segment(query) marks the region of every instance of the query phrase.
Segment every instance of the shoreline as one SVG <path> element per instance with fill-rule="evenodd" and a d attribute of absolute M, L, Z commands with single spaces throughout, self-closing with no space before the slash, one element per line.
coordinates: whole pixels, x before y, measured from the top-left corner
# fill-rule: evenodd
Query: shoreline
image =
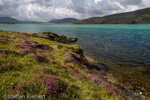
<path fill-rule="evenodd" d="M 114 86 L 118 93 L 126 97 L 129 97 L 130 99 L 139 100 L 147 100 L 148 98 L 148 97 L 144 95 L 143 96 L 141 92 L 137 93 L 137 92 L 127 88 L 126 87 L 122 85 L 117 83 L 118 82 L 113 81 L 115 80 L 115 76 L 114 78 L 113 75 L 109 74 L 110 69 L 108 67 L 110 66 L 101 66 L 102 64 L 100 66 L 98 60 L 95 59 L 90 56 L 86 55 L 85 56 L 85 57 L 88 61 L 90 64 L 90 66 L 94 66 L 96 68 L 93 68 L 93 72 L 94 72 L 103 80 L 107 82 L 108 82 Z M 97 70 L 98 69 L 100 70 Z"/>

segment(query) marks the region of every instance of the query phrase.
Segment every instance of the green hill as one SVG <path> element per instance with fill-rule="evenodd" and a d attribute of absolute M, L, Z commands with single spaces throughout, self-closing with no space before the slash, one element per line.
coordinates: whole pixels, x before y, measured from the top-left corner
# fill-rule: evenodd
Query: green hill
<path fill-rule="evenodd" d="M 149 24 L 150 22 L 150 8 L 146 8 L 146 9 L 139 10 L 131 12 L 122 13 L 110 15 L 102 17 L 95 17 L 91 18 L 78 21 L 72 23 L 75 24 Z"/>

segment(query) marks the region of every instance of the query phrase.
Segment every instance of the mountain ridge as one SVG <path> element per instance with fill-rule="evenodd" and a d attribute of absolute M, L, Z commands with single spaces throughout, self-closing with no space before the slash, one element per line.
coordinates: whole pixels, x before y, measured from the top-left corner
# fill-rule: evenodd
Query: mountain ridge
<path fill-rule="evenodd" d="M 72 18 L 65 18 L 63 19 L 53 19 L 50 21 L 49 22 L 57 24 L 62 23 L 71 23 L 75 21 L 78 21 L 78 19 Z"/>
<path fill-rule="evenodd" d="M 134 11 L 130 12 L 120 13 L 109 15 L 102 17 L 93 17 L 86 19 L 85 19 L 78 21 L 73 22 L 73 24 L 149 24 L 150 22 L 150 8 L 144 8 L 146 9 L 141 9 Z"/>
<path fill-rule="evenodd" d="M 20 23 L 20 21 L 14 18 L 8 17 L 0 17 L 0 23 Z"/>

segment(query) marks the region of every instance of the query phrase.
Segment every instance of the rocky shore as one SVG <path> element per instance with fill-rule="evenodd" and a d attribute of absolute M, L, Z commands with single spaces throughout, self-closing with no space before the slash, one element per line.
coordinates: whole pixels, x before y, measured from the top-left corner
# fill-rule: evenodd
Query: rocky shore
<path fill-rule="evenodd" d="M 145 84 L 148 84 L 149 79 L 146 78 L 150 77 L 147 73 L 143 72 L 145 71 L 143 67 L 131 68 L 121 68 L 121 66 L 119 66 L 107 59 L 101 58 L 96 59 L 89 56 L 85 56 L 88 60 L 91 65 L 92 66 L 96 66 L 90 69 L 94 72 L 105 81 L 109 82 L 116 88 L 119 93 L 130 99 L 137 100 L 149 100 L 150 94 L 149 96 L 149 91 L 146 91 L 146 88 L 150 88 Z M 129 75 L 139 75 L 137 76 L 129 77 L 131 76 Z M 135 84 L 133 84 L 131 83 L 135 81 Z M 141 85 L 142 82 L 145 85 Z M 138 82 L 135 80 L 139 80 Z M 137 74 L 132 74 L 135 73 Z M 143 90 L 142 88 L 143 86 Z M 138 77 L 139 76 L 141 77 Z"/>

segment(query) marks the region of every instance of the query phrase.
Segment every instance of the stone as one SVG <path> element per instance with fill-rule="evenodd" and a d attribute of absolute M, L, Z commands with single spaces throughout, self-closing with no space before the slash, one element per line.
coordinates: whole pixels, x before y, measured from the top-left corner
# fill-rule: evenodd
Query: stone
<path fill-rule="evenodd" d="M 75 42 L 79 39 L 76 37 L 68 37 L 68 41 L 71 42 Z"/>

